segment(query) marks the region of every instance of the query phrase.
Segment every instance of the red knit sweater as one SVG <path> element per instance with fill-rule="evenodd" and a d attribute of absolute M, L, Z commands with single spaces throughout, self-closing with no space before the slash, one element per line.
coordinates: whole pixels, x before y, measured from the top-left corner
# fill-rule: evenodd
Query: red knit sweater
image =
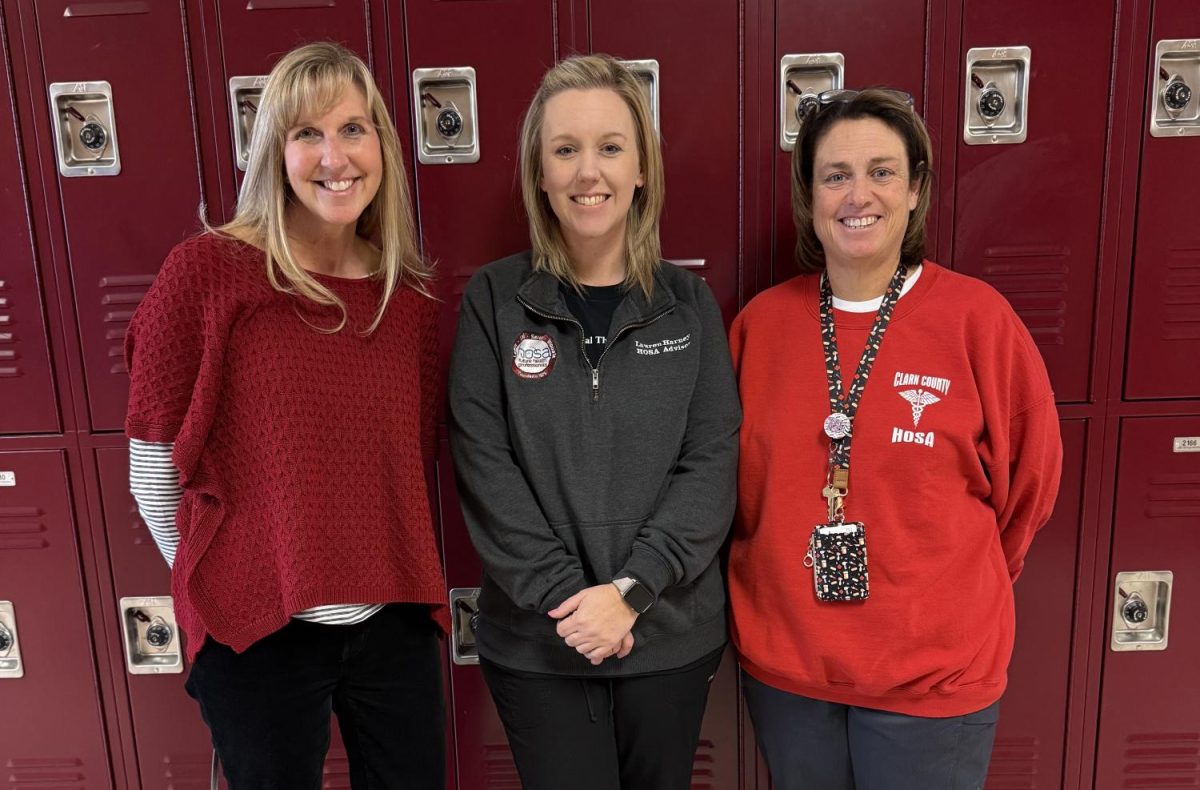
<path fill-rule="evenodd" d="M 812 571 L 802 565 L 812 527 L 827 518 L 824 486 L 829 446 L 821 427 L 829 407 L 818 311 L 818 276 L 801 276 L 759 294 L 733 323 L 731 340 L 744 412 L 740 443 L 739 506 L 728 569 L 734 640 L 745 669 L 761 681 L 789 692 L 828 701 L 932 717 L 962 715 L 988 706 L 1003 693 L 1015 631 L 1012 587 L 1034 533 L 1049 517 L 1059 482 L 1061 443 L 1053 397 L 1043 363 L 1029 335 L 1005 300 L 988 285 L 927 262 L 916 285 L 898 302 L 855 418 L 846 518 L 866 524 L 871 597 L 861 603 L 822 603 L 815 600 Z M 852 376 L 875 315 L 834 311 L 845 386 Z"/>
<path fill-rule="evenodd" d="M 432 523 L 422 456 L 433 457 L 437 400 L 436 303 L 407 287 L 397 290 L 379 327 L 371 335 L 360 335 L 378 309 L 379 282 L 317 276 L 347 304 L 348 325 L 334 335 L 317 332 L 303 320 L 323 328 L 336 325 L 338 312 L 274 290 L 267 281 L 261 250 L 209 234 L 179 244 L 170 254 L 131 323 L 125 349 L 132 384 L 125 432 L 133 439 L 175 443 L 173 456 L 185 493 L 175 518 L 182 540 L 172 573 L 172 595 L 190 659 L 199 650 L 206 634 L 240 652 L 287 623 L 292 613 L 323 604 L 407 601 L 433 604 L 437 621 L 448 630 L 445 588 Z"/>

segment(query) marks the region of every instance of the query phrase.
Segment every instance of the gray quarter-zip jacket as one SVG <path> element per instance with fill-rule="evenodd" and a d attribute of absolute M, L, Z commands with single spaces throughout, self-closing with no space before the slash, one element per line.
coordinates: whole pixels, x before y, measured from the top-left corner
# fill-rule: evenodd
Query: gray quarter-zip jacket
<path fill-rule="evenodd" d="M 717 555 L 730 526 L 734 509 L 740 408 L 722 318 L 711 292 L 699 277 L 665 262 L 657 266 L 652 297 L 633 287 L 614 312 L 607 348 L 594 369 L 585 357 L 582 326 L 569 312 L 554 276 L 533 272 L 528 251 L 490 264 L 474 274 L 463 297 L 450 375 L 450 436 L 465 524 L 484 566 L 477 641 L 481 657 L 511 669 L 563 675 L 624 676 L 682 667 L 726 643 L 725 593 Z M 582 589 L 628 575 L 655 594 L 656 602 L 634 625 L 635 647 L 627 659 L 607 659 L 595 668 L 555 633 L 555 621 L 545 614 Z"/>

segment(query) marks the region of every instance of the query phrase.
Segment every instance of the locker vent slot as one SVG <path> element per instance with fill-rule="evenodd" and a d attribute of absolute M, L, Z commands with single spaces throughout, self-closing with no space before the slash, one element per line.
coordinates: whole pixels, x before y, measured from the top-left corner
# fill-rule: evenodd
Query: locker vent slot
<path fill-rule="evenodd" d="M 1162 339 L 1167 340 L 1200 340 L 1200 242 L 1175 243 L 1168 247 L 1167 275 L 1163 290 L 1163 309 Z"/>
<path fill-rule="evenodd" d="M 82 759 L 77 757 L 62 757 L 60 758 L 14 758 L 7 761 L 5 765 L 9 786 L 14 788 L 35 787 L 51 787 L 57 790 L 86 790 L 86 775 L 83 769 L 84 763 Z"/>
<path fill-rule="evenodd" d="M 33 507 L 0 507 L 0 549 L 18 550 L 41 549 L 49 547 L 49 542 L 46 536 L 47 528 L 41 520 L 45 513 L 42 509 Z"/>
<path fill-rule="evenodd" d="M 162 759 L 164 781 L 162 786 L 174 790 L 210 790 L 211 752 L 200 754 L 164 755 Z"/>
<path fill-rule="evenodd" d="M 701 739 L 695 756 L 692 773 L 691 790 L 721 790 L 717 787 L 715 773 L 713 769 L 715 746 L 714 741 L 707 739 Z"/>
<path fill-rule="evenodd" d="M 150 13 L 149 3 L 142 0 L 128 0 L 101 2 L 85 2 L 75 2 L 65 8 L 63 12 L 63 17 L 88 17 L 134 15 Z"/>
<path fill-rule="evenodd" d="M 512 757 L 510 749 L 506 743 L 484 744 L 484 771 L 487 790 L 513 790 L 521 786 L 519 776 Z"/>
<path fill-rule="evenodd" d="M 136 503 L 130 505 L 128 512 L 130 519 L 129 525 L 133 535 L 133 544 L 138 546 L 145 545 L 157 550 L 157 546 L 154 542 L 149 532 L 139 514 Z"/>
<path fill-rule="evenodd" d="M 1200 474 L 1164 474 L 1151 478 L 1145 508 L 1146 515 L 1151 518 L 1170 518 L 1200 516 Z"/>
<path fill-rule="evenodd" d="M 323 788 L 350 788 L 350 777 L 347 754 L 341 749 L 331 749 L 327 754 L 323 769 Z"/>
<path fill-rule="evenodd" d="M 336 6 L 336 0 L 250 0 L 246 5 L 246 10 L 277 10 L 323 8 L 331 8 Z"/>
<path fill-rule="evenodd" d="M 1194 732 L 1186 733 L 1135 733 L 1127 737 L 1126 741 L 1123 788 L 1176 788 L 1200 786 L 1200 733 Z"/>
<path fill-rule="evenodd" d="M 986 248 L 984 254 L 988 261 L 982 272 L 983 278 L 1004 295 L 1023 322 L 1038 345 L 1063 345 L 1067 313 L 1068 265 L 1065 259 L 1070 255 L 1069 250 L 1061 246 L 1015 246 Z"/>
<path fill-rule="evenodd" d="M 109 343 L 105 353 L 113 362 L 109 369 L 110 374 L 123 375 L 128 373 L 124 358 L 124 339 L 133 313 L 153 282 L 155 274 L 143 275 L 115 275 L 102 277 L 99 281 L 99 286 L 102 290 L 100 300 L 105 327 L 104 338 Z"/>
<path fill-rule="evenodd" d="M 8 295 L 11 290 L 6 280 L 0 279 L 0 378 L 16 378 L 24 374 L 17 362 L 19 357 L 16 347 L 16 335 L 11 329 L 13 323 L 12 306 Z"/>
<path fill-rule="evenodd" d="M 1051 785 L 1040 785 L 1038 781 L 1040 762 L 1040 740 L 1036 737 L 998 737 L 995 741 L 986 784 L 989 790 L 1037 790 Z M 1053 785 L 1057 786 L 1058 776 L 1047 776 Z"/>

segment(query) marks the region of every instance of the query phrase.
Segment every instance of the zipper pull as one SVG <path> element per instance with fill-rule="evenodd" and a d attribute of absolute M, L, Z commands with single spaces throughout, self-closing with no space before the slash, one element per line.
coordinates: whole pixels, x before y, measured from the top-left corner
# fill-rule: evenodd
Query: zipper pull
<path fill-rule="evenodd" d="M 598 368 L 592 368 L 592 397 L 593 401 L 598 401 L 599 397 L 599 372 Z"/>
<path fill-rule="evenodd" d="M 810 535 L 810 539 L 808 544 L 808 548 L 802 563 L 805 568 L 812 568 L 815 563 L 814 553 L 815 545 L 815 531 Z"/>

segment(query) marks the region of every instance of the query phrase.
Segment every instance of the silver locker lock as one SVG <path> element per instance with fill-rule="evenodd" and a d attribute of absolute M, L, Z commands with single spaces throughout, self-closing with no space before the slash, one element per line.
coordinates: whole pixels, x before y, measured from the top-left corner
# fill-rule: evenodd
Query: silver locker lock
<path fill-rule="evenodd" d="M 59 172 L 65 177 L 79 177 L 117 175 L 121 170 L 111 86 L 105 81 L 51 83 L 49 87 L 49 98 Z"/>
<path fill-rule="evenodd" d="M 451 105 L 440 109 L 435 120 L 435 127 L 442 138 L 448 141 L 456 141 L 462 132 L 464 127 L 462 115 L 452 103 Z"/>
<path fill-rule="evenodd" d="M 660 122 L 660 99 L 659 95 L 660 77 L 660 70 L 658 61 L 653 59 L 643 59 L 641 60 L 624 60 L 618 61 L 624 66 L 637 78 L 646 96 L 651 113 L 652 120 L 655 131 L 661 135 Z"/>
<path fill-rule="evenodd" d="M 977 100 L 977 110 L 981 117 L 988 121 L 992 122 L 1001 117 L 1007 103 L 1003 93 L 992 82 L 983 87 Z"/>
<path fill-rule="evenodd" d="M 480 588 L 453 588 L 448 592 L 452 618 L 451 643 L 451 655 L 453 663 L 460 665 L 477 665 L 479 661 L 475 638 L 479 620 L 479 612 L 477 600 Z"/>
<path fill-rule="evenodd" d="M 24 675 L 16 623 L 14 605 L 9 601 L 0 601 L 0 679 L 15 679 L 20 678 Z"/>
<path fill-rule="evenodd" d="M 784 151 L 793 151 L 800 126 L 811 111 L 815 110 L 819 104 L 819 94 L 825 91 L 844 88 L 844 57 L 841 52 L 828 53 L 786 54 L 780 60 L 779 89 L 780 148 Z"/>
<path fill-rule="evenodd" d="M 1122 617 L 1127 624 L 1135 627 L 1145 622 L 1149 616 L 1149 608 L 1140 594 L 1135 592 L 1128 595 L 1121 611 Z"/>
<path fill-rule="evenodd" d="M 801 88 L 792 81 L 788 80 L 788 89 L 797 94 L 794 114 L 798 125 L 803 123 L 803 121 L 818 109 L 820 103 L 819 94 L 811 92 L 811 87 L 807 91 Z"/>
<path fill-rule="evenodd" d="M 1152 92 L 1150 120 L 1150 134 L 1155 137 L 1170 137 L 1200 135 L 1200 96 L 1195 95 L 1200 86 L 1200 39 L 1161 40 L 1157 45 L 1154 66 L 1155 88 Z"/>
<path fill-rule="evenodd" d="M 1169 113 L 1181 113 L 1191 101 L 1191 89 L 1179 74 L 1163 77 L 1168 81 L 1162 92 L 1162 102 Z"/>
<path fill-rule="evenodd" d="M 416 145 L 419 162 L 426 164 L 460 164 L 478 162 L 480 154 L 475 70 L 469 67 L 415 69 L 412 76 L 414 121 L 417 135 Z"/>
<path fill-rule="evenodd" d="M 128 597 L 120 599 L 119 608 L 127 662 L 127 669 L 130 674 L 177 674 L 183 671 L 182 651 L 174 616 L 172 599 L 168 596 L 151 597 Z"/>
<path fill-rule="evenodd" d="M 1024 142 L 1027 137 L 1028 109 L 1031 51 L 1027 46 L 971 48 L 967 51 L 965 81 L 964 142 L 971 145 L 1013 144 Z"/>
<path fill-rule="evenodd" d="M 1112 626 L 1110 646 L 1113 651 L 1159 651 L 1167 649 L 1171 591 L 1173 584 L 1173 573 L 1168 571 L 1118 573 L 1115 580 L 1112 615 Z"/>
<path fill-rule="evenodd" d="M 107 131 L 101 124 L 94 120 L 86 120 L 79 131 L 79 139 L 81 144 L 90 151 L 97 152 L 101 152 L 106 148 L 108 141 L 108 135 Z"/>
<path fill-rule="evenodd" d="M 264 75 L 231 77 L 229 81 L 229 97 L 236 167 L 242 171 L 246 171 L 249 161 L 249 152 L 252 135 L 262 94 L 268 78 Z"/>

